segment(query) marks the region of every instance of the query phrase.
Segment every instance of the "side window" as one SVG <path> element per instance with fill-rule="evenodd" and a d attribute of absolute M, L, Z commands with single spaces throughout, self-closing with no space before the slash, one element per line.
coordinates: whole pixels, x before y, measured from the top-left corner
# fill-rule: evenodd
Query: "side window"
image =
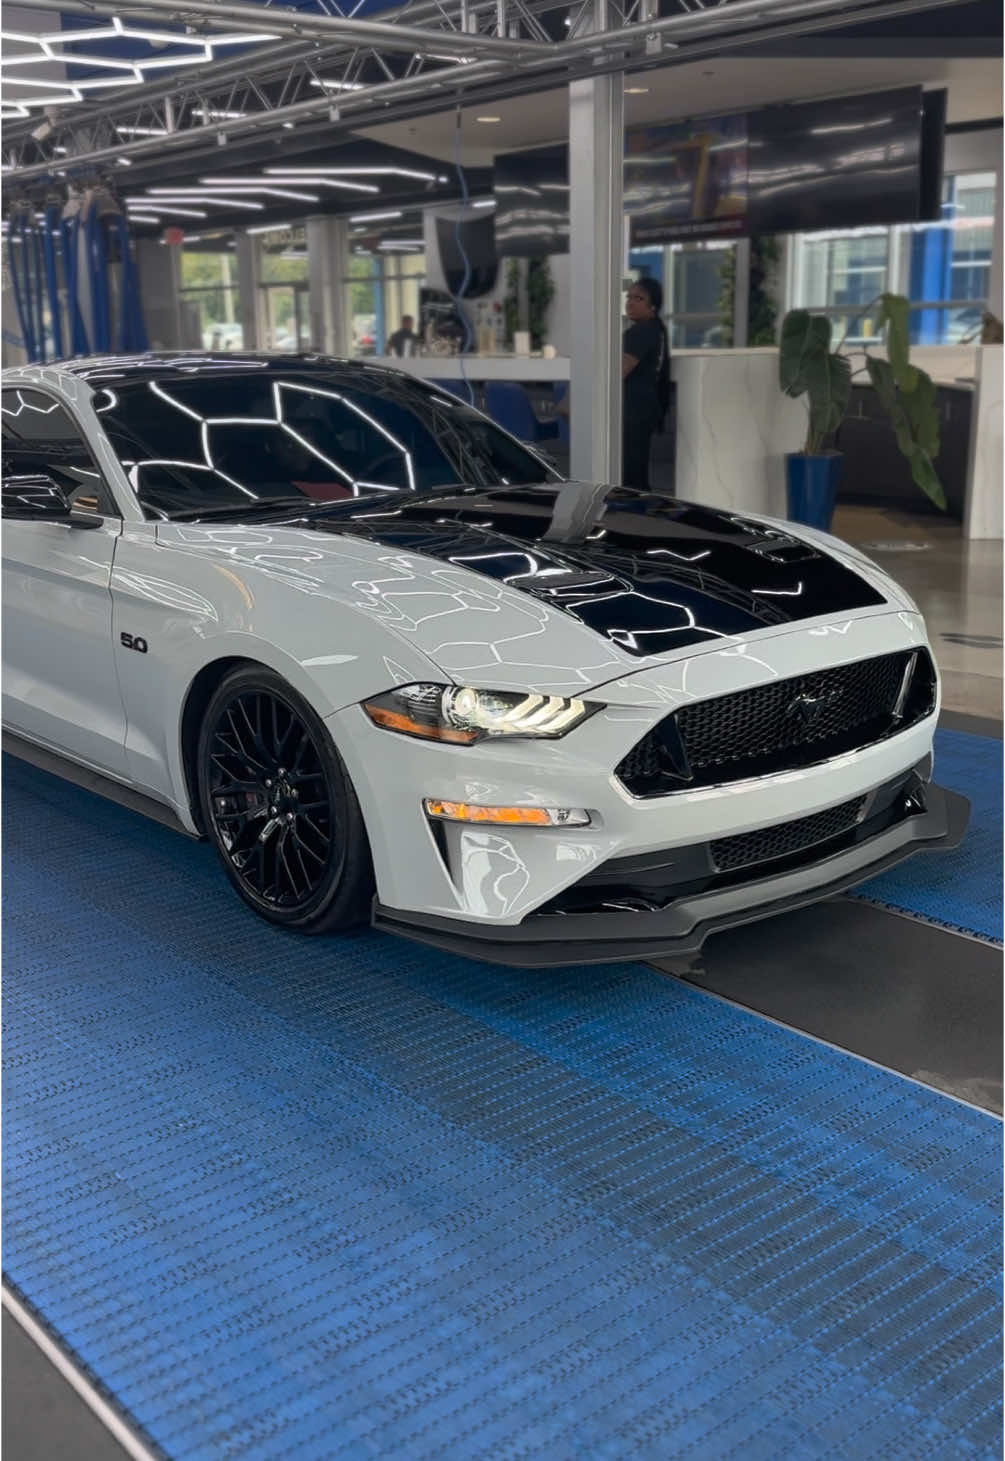
<path fill-rule="evenodd" d="M 22 387 L 4 389 L 1 398 L 3 474 L 48 473 L 65 489 L 76 507 L 110 516 L 120 515 L 105 481 L 78 426 L 61 404 L 41 391 Z"/>

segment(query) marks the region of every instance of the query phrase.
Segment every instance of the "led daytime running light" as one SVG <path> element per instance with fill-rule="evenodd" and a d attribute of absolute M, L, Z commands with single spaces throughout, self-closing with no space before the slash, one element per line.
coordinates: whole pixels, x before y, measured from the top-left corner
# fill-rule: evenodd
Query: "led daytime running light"
<path fill-rule="evenodd" d="M 493 691 L 466 686 L 457 687 L 432 684 L 413 684 L 397 688 L 363 703 L 362 707 L 371 720 L 384 728 L 429 739 L 468 745 L 485 738 L 520 737 L 542 739 L 561 737 L 601 707 L 578 699 L 530 692 Z"/>

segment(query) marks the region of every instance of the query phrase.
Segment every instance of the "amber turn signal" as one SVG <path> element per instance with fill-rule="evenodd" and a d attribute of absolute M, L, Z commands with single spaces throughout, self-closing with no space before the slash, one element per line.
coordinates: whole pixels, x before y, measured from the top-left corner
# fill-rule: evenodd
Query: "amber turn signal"
<path fill-rule="evenodd" d="M 400 711 L 395 711 L 370 703 L 364 705 L 364 710 L 374 723 L 384 728 L 419 737 L 444 742 L 467 745 L 473 743 L 478 737 L 474 731 L 460 730 L 417 720 L 408 714 Z"/>
<path fill-rule="evenodd" d="M 536 807 L 532 806 L 489 806 L 426 798 L 424 804 L 427 815 L 438 819 L 481 824 L 539 826 L 546 827 L 587 825 L 590 819 L 588 813 L 582 809 Z"/>

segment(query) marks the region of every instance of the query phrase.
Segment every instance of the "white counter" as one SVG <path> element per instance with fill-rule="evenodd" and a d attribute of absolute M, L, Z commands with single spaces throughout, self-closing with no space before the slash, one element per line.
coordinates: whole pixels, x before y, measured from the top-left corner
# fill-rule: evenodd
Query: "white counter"
<path fill-rule="evenodd" d="M 567 357 L 558 357 L 549 360 L 539 356 L 489 355 L 468 354 L 463 357 L 455 356 L 367 357 L 368 363 L 399 369 L 423 379 L 457 380 L 465 378 L 472 381 L 511 381 L 529 384 L 569 381 L 571 364 Z"/>
<path fill-rule="evenodd" d="M 775 346 L 735 350 L 678 350 L 672 354 L 672 374 L 677 386 L 677 453 L 676 492 L 690 501 L 785 517 L 785 454 L 802 448 L 808 415 L 804 403 L 785 397 L 779 389 Z M 913 348 L 910 358 L 940 385 L 974 393 L 964 533 L 969 537 L 1002 538 L 1002 346 L 935 346 Z M 425 379 L 522 382 L 529 385 L 569 381 L 570 359 L 507 355 L 470 355 L 458 356 L 377 357 L 373 363 L 399 368 Z"/>
<path fill-rule="evenodd" d="M 1004 502 L 1003 483 L 1003 345 L 985 345 L 977 351 L 975 395 L 972 411 L 968 481 L 964 512 L 964 536 L 973 539 L 1002 539 L 1003 533 Z"/>

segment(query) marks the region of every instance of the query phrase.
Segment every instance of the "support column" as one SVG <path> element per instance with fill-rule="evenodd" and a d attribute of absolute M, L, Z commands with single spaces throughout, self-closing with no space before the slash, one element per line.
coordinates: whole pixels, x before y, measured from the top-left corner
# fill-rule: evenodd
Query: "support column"
<path fill-rule="evenodd" d="M 242 349 L 247 350 L 258 350 L 258 319 L 257 281 L 255 263 L 255 239 L 242 230 L 235 230 L 237 276 L 240 320 L 242 328 Z"/>
<path fill-rule="evenodd" d="M 306 228 L 308 263 L 310 334 L 313 349 L 328 355 L 343 356 L 348 353 L 345 338 L 345 304 L 342 280 L 346 272 L 347 236 L 345 220 L 328 216 L 308 217 Z"/>
<path fill-rule="evenodd" d="M 570 252 L 571 296 L 570 477 L 575 480 L 621 484 L 622 330 L 621 287 L 625 269 L 623 207 L 623 73 L 570 83 Z M 594 27 L 604 29 L 606 5 L 598 0 Z"/>
<path fill-rule="evenodd" d="M 749 329 L 751 242 L 747 237 L 736 240 L 734 258 L 734 285 L 732 349 L 747 348 Z"/>

